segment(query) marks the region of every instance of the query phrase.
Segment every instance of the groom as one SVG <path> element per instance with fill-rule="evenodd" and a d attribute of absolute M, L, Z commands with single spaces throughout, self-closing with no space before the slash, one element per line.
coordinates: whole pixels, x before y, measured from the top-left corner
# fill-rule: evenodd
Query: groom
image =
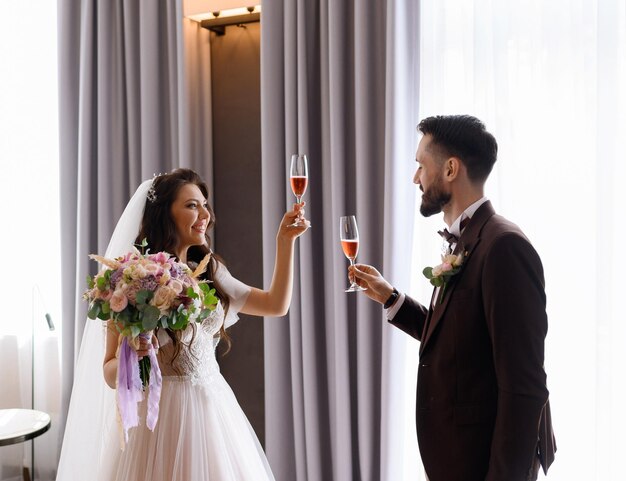
<path fill-rule="evenodd" d="M 349 269 L 368 297 L 384 305 L 389 322 L 420 341 L 416 417 L 419 448 L 429 481 L 523 481 L 536 479 L 540 465 L 546 473 L 556 450 L 552 429 L 544 364 L 544 342 L 547 331 L 546 302 L 542 264 L 538 255 L 519 227 L 497 214 L 482 191 L 497 157 L 497 142 L 480 120 L 470 116 L 438 116 L 423 119 L 417 127 L 423 135 L 416 154 L 418 168 L 413 180 L 423 193 L 420 211 L 426 217 L 442 212 L 448 229 L 439 233 L 446 238 L 452 264 L 445 264 L 432 272 L 436 283 L 430 306 L 425 306 L 393 288 L 374 267 L 361 264 Z"/>

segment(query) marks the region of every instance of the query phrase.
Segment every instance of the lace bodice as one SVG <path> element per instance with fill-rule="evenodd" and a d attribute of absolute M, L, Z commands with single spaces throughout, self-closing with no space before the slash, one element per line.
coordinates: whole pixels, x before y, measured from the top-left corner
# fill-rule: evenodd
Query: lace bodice
<path fill-rule="evenodd" d="M 163 376 L 177 376 L 190 378 L 194 384 L 207 384 L 210 380 L 210 376 L 220 371 L 215 356 L 215 350 L 219 342 L 219 331 L 224 322 L 224 310 L 220 302 L 207 318 L 200 323 L 190 323 L 180 336 L 179 351 L 175 356 L 176 347 L 172 340 L 166 332 L 161 329 L 158 334 L 159 344 L 159 351 L 158 358 L 161 370 Z"/>
<path fill-rule="evenodd" d="M 175 346 L 168 334 L 163 329 L 158 332 L 159 346 L 158 360 L 163 376 L 176 376 L 190 379 L 195 384 L 207 385 L 215 373 L 219 373 L 219 368 L 215 356 L 215 350 L 219 342 L 219 334 L 222 324 L 227 328 L 239 319 L 237 314 L 245 302 L 251 288 L 233 277 L 224 265 L 219 262 L 216 274 L 216 278 L 229 300 L 229 312 L 225 313 L 221 301 L 206 319 L 199 323 L 191 323 L 185 330 L 180 338 L 180 350 L 176 356 Z"/>

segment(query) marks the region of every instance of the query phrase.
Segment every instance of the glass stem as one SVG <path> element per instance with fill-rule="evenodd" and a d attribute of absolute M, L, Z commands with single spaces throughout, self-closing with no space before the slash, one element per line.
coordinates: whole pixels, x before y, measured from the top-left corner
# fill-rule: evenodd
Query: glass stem
<path fill-rule="evenodd" d="M 357 286 L 356 282 L 356 278 L 354 278 L 351 284 L 351 287 L 355 287 Z M 350 264 L 353 267 L 355 264 L 355 262 L 353 258 L 349 258 Z"/>

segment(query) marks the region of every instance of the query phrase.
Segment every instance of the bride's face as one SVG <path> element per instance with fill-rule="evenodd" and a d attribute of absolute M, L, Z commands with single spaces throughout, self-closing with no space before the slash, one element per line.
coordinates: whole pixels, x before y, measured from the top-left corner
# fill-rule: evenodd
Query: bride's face
<path fill-rule="evenodd" d="M 180 188 L 176 198 L 171 207 L 171 215 L 176 228 L 178 238 L 177 255 L 186 259 L 186 250 L 190 247 L 196 245 L 202 245 L 206 243 L 205 233 L 210 220 L 210 214 L 207 208 L 207 202 L 198 186 L 194 184 L 187 184 Z"/>

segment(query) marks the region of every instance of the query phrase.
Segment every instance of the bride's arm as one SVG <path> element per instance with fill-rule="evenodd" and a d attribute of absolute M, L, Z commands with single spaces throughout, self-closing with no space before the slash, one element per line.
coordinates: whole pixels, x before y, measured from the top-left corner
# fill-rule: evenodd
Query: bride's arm
<path fill-rule="evenodd" d="M 303 204 L 295 204 L 293 210 L 287 212 L 284 216 L 279 227 L 276 240 L 276 253 L 274 271 L 270 288 L 266 290 L 252 288 L 240 312 L 253 315 L 278 317 L 285 315 L 289 308 L 292 293 L 293 277 L 294 249 L 295 239 L 305 232 L 311 224 L 303 219 L 305 225 L 296 227 L 290 226 L 296 218 L 303 218 Z"/>
<path fill-rule="evenodd" d="M 116 383 L 118 359 L 116 355 L 119 342 L 119 334 L 112 320 L 107 321 L 106 334 L 105 352 L 103 366 L 103 372 L 105 380 L 108 386 L 115 390 Z"/>

